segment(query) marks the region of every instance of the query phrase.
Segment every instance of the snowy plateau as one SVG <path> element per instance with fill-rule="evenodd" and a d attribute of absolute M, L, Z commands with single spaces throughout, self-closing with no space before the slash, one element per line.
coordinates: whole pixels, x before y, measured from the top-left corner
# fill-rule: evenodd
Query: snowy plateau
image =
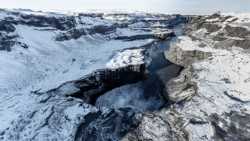
<path fill-rule="evenodd" d="M 95 12 L 73 13 L 47 12 L 24 10 L 12 10 L 0 9 L 0 141 L 246 141 L 250 140 L 250 14 L 217 14 L 202 16 L 173 15 L 132 12 Z"/>

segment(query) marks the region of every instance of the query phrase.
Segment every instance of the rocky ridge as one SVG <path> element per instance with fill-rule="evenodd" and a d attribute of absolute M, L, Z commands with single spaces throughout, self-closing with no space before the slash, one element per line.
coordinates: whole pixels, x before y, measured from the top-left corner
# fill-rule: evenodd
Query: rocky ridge
<path fill-rule="evenodd" d="M 162 141 L 218 141 L 223 140 L 228 141 L 249 140 L 249 98 L 248 94 L 249 78 L 249 54 L 250 20 L 249 15 L 224 15 L 216 14 L 209 16 L 190 16 L 136 13 L 132 14 L 122 13 L 107 14 L 103 13 L 80 13 L 68 15 L 55 13 L 36 12 L 27 10 L 0 10 L 0 53 L 4 57 L 2 65 L 7 66 L 2 69 L 0 74 L 2 78 L 0 85 L 0 108 L 0 119 L 3 124 L 0 128 L 0 140 L 11 140 L 15 141 L 24 140 L 50 140 L 104 141 L 108 140 L 137 141 L 143 140 Z M 185 24 L 184 35 L 178 35 L 175 28 L 180 24 Z M 167 51 L 163 52 L 169 45 L 170 47 Z M 14 68 L 9 73 L 9 68 Z M 15 69 L 23 73 L 15 72 Z M 91 54 L 94 50 L 95 54 Z"/>
<path fill-rule="evenodd" d="M 184 36 L 179 37 L 177 42 L 172 44 L 169 49 L 165 54 L 166 58 L 173 63 L 183 66 L 184 68 L 178 77 L 172 79 L 166 83 L 165 89 L 167 98 L 172 101 L 172 104 L 158 112 L 156 112 L 151 115 L 145 114 L 142 123 L 134 130 L 127 135 L 123 140 L 151 140 L 164 141 L 169 140 L 186 141 L 238 141 L 249 140 L 249 124 L 247 117 L 249 118 L 249 67 L 249 46 L 247 43 L 249 39 L 249 15 L 236 15 L 232 16 L 215 14 L 210 16 L 201 16 L 193 17 L 190 23 L 187 25 Z"/>
<path fill-rule="evenodd" d="M 151 65 L 152 55 L 156 56 L 163 44 L 176 36 L 173 31 L 175 26 L 186 22 L 186 18 L 179 15 L 159 15 L 139 13 L 127 14 L 82 13 L 66 14 L 38 12 L 27 10 L 0 10 L 1 25 L 0 30 L 2 40 L 0 40 L 1 45 L 1 65 L 6 67 L 0 69 L 0 93 L 0 119 L 3 124 L 0 127 L 0 140 L 11 140 L 15 141 L 24 140 L 68 140 L 119 140 L 130 130 L 137 127 L 141 119 L 140 113 L 147 111 L 159 110 L 166 102 L 162 97 L 161 92 L 161 86 L 156 77 L 152 77 L 148 69 Z M 149 87 L 152 85 L 157 86 L 152 89 Z M 109 105 L 107 99 L 112 101 Z M 154 70 L 158 68 L 154 65 Z M 134 104 L 140 103 L 140 106 Z M 118 97 L 127 98 L 122 99 Z"/>

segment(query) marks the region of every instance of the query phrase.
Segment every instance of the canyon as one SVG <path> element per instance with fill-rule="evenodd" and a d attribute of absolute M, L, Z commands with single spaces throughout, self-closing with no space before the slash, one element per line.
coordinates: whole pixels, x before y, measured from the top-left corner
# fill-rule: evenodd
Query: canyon
<path fill-rule="evenodd" d="M 10 10 L 0 9 L 0 16 L 0 122 L 0 140 L 7 141 L 29 141 L 33 140 L 50 141 L 119 141 L 242 141 L 250 139 L 249 105 L 250 67 L 250 14 L 216 14 L 203 16 L 187 15 L 169 15 L 163 14 L 111 12 L 107 13 L 62 13 L 25 10 Z"/>

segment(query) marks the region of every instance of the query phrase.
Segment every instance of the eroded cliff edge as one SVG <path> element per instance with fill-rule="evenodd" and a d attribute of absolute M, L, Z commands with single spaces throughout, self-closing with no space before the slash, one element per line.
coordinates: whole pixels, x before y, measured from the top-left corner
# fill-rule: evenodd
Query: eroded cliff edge
<path fill-rule="evenodd" d="M 249 15 L 235 15 L 231 16 L 215 14 L 211 16 L 195 16 L 189 17 L 178 15 L 124 14 L 96 14 L 92 13 L 67 16 L 62 14 L 34 12 L 30 11 L 20 12 L 1 11 L 0 34 L 1 38 L 0 45 L 2 63 L 0 84 L 0 117 L 1 121 L 0 132 L 0 140 L 77 140 L 81 141 L 112 140 L 134 141 L 138 140 L 169 141 L 211 141 L 224 140 L 228 141 L 249 140 L 249 98 L 248 93 L 250 80 L 249 64 L 250 24 Z M 166 44 L 159 43 L 175 38 L 172 30 L 176 25 L 189 21 L 185 29 L 185 34 L 181 36 L 175 32 L 178 41 L 172 40 L 169 50 L 165 52 L 166 61 L 157 54 L 150 54 L 166 48 Z M 148 70 L 154 71 L 154 76 L 144 80 Z M 99 70 L 101 66 L 107 68 Z M 27 89 L 21 90 L 31 84 Z"/>
<path fill-rule="evenodd" d="M 158 112 L 145 114 L 140 126 L 135 130 L 129 133 L 124 139 L 125 141 L 130 140 L 145 140 L 164 141 L 168 140 L 175 141 L 241 141 L 250 139 L 250 123 L 249 119 L 250 107 L 249 103 L 250 69 L 250 56 L 249 52 L 250 44 L 250 23 L 249 16 L 243 15 L 232 16 L 215 14 L 210 16 L 195 16 L 187 26 L 185 31 L 185 35 L 179 37 L 177 42 L 173 43 L 165 54 L 166 58 L 173 63 L 185 67 L 178 77 L 166 82 L 165 91 L 165 95 L 172 103 L 167 107 Z"/>
<path fill-rule="evenodd" d="M 141 120 L 141 112 L 158 110 L 167 102 L 161 98 L 161 86 L 154 74 L 149 77 L 148 70 L 154 71 L 169 63 L 164 58 L 163 51 L 168 45 L 168 41 L 175 37 L 174 28 L 178 25 L 186 22 L 186 17 L 179 15 L 173 15 L 138 13 L 115 13 L 111 14 L 99 13 L 77 13 L 67 14 L 25 10 L 0 10 L 0 56 L 1 60 L 0 79 L 0 140 L 24 141 L 31 140 L 54 141 L 60 140 L 74 141 L 72 140 L 103 141 L 110 140 L 115 141 L 119 140 L 130 130 L 137 127 Z M 177 65 L 172 65 L 173 69 L 180 69 Z"/>

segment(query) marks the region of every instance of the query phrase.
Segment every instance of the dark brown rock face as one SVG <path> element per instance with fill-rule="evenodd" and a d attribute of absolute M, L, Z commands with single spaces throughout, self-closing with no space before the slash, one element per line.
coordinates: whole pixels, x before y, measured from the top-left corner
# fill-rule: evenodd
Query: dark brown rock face
<path fill-rule="evenodd" d="M 142 80 L 146 78 L 146 68 L 144 64 L 140 65 L 129 66 L 125 67 L 116 69 L 110 69 L 98 70 L 84 77 L 79 80 L 68 82 L 53 90 L 52 90 L 48 92 L 56 93 L 62 95 L 70 96 L 79 98 L 90 104 L 94 104 L 97 98 L 104 93 L 114 88 L 127 84 L 135 83 Z M 73 87 L 74 91 L 67 92 L 65 90 L 68 86 Z"/>

